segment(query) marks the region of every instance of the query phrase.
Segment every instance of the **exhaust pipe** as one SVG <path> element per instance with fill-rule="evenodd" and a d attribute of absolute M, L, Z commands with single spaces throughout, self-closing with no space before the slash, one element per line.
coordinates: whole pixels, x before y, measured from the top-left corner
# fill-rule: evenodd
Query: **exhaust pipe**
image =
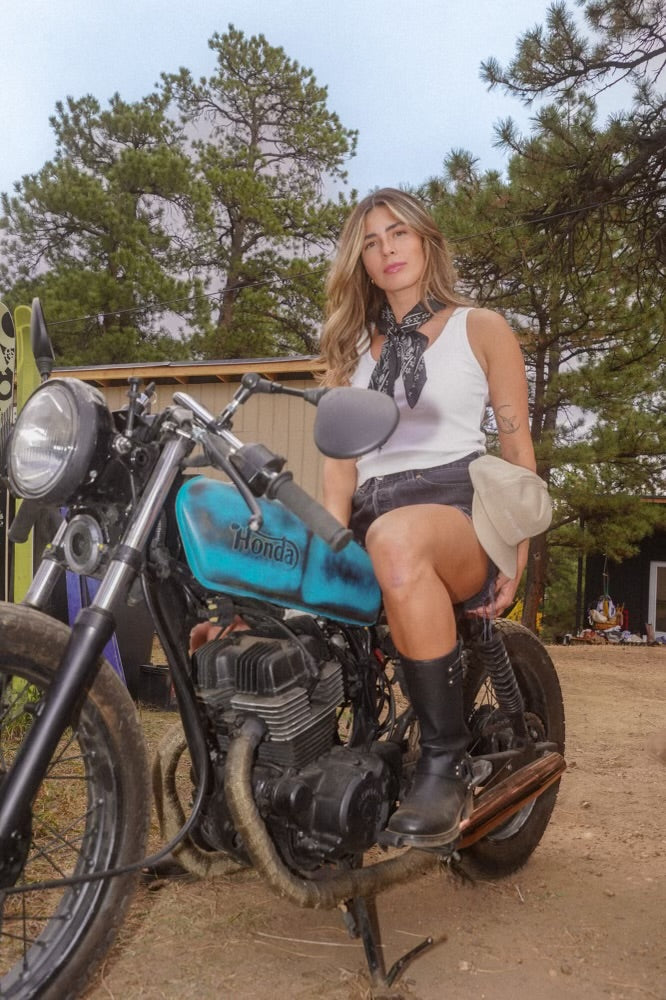
<path fill-rule="evenodd" d="M 256 750 L 264 735 L 265 725 L 257 718 L 249 718 L 244 724 L 238 736 L 231 740 L 225 771 L 225 794 L 234 825 L 254 866 L 278 894 L 301 908 L 332 909 L 351 898 L 367 898 L 425 872 L 441 860 L 442 854 L 410 848 L 398 856 L 358 869 L 338 871 L 327 878 L 315 881 L 293 875 L 278 855 L 254 801 L 251 778 Z M 551 753 L 535 760 L 479 798 L 477 806 L 461 831 L 463 839 L 456 849 L 465 847 L 484 836 L 534 799 L 561 776 L 566 766 L 563 757 L 557 753 Z"/>
<path fill-rule="evenodd" d="M 562 755 L 556 752 L 551 752 L 537 758 L 485 792 L 481 792 L 468 819 L 461 824 L 461 840 L 456 848 L 462 850 L 484 837 L 538 797 L 551 785 L 560 779 L 566 768 L 566 763 Z"/>
<path fill-rule="evenodd" d="M 176 724 L 167 731 L 157 750 L 153 764 L 152 775 L 153 794 L 161 833 L 166 842 L 170 842 L 176 838 L 186 822 L 186 818 L 177 789 L 177 768 L 181 757 L 187 748 L 187 743 L 181 724 Z M 195 843 L 187 836 L 171 852 L 190 874 L 203 879 L 232 874 L 248 867 L 225 852 L 206 851 Z"/>

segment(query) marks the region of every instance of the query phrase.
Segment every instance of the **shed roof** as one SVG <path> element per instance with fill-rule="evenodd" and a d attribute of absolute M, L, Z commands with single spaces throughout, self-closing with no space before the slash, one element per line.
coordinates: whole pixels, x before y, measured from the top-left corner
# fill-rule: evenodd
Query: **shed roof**
<path fill-rule="evenodd" d="M 138 377 L 145 381 L 153 381 L 159 384 L 182 384 L 238 381 L 247 372 L 256 372 L 267 379 L 282 381 L 312 377 L 325 369 L 322 360 L 313 356 L 292 356 L 280 358 L 233 359 L 228 360 L 141 362 L 124 364 L 65 367 L 55 367 L 54 374 L 75 377 L 102 387 L 125 385 L 130 377 Z"/>

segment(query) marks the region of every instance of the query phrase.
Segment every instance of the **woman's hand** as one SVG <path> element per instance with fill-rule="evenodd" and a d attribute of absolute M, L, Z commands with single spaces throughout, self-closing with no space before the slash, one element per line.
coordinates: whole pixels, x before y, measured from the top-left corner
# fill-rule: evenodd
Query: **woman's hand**
<path fill-rule="evenodd" d="M 516 578 L 510 579 L 500 572 L 496 578 L 494 584 L 494 591 L 493 598 L 485 605 L 474 609 L 468 612 L 469 616 L 488 618 L 494 618 L 498 617 L 513 603 L 520 579 L 520 574 Z"/>
<path fill-rule="evenodd" d="M 492 599 L 485 605 L 474 609 L 468 612 L 469 616 L 488 618 L 492 619 L 500 616 L 513 602 L 527 562 L 529 547 L 529 540 L 525 539 L 518 545 L 517 560 L 517 571 L 515 577 L 509 578 L 499 571 L 495 579 Z"/>

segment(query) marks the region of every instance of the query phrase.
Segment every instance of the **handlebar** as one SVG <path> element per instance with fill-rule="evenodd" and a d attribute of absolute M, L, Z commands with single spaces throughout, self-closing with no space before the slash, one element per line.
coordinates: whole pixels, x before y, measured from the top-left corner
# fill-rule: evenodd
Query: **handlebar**
<path fill-rule="evenodd" d="M 346 528 L 312 497 L 293 481 L 290 473 L 280 473 L 270 484 L 266 492 L 267 497 L 278 500 L 305 523 L 313 532 L 323 539 L 334 552 L 338 552 L 352 540 L 353 535 L 350 529 Z"/>

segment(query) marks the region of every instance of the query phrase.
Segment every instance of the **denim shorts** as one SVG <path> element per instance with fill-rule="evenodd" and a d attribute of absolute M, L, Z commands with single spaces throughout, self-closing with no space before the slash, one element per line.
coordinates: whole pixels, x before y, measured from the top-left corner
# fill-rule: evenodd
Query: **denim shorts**
<path fill-rule="evenodd" d="M 363 545 L 370 525 L 383 514 L 400 507 L 422 504 L 439 504 L 457 508 L 471 519 L 473 488 L 467 466 L 478 456 L 476 452 L 450 463 L 424 469 L 410 470 L 369 478 L 353 493 L 350 526 L 357 540 Z M 494 589 L 493 584 L 498 570 L 489 558 L 489 569 L 485 583 L 480 592 L 464 602 L 464 609 L 469 610 L 489 602 Z"/>

